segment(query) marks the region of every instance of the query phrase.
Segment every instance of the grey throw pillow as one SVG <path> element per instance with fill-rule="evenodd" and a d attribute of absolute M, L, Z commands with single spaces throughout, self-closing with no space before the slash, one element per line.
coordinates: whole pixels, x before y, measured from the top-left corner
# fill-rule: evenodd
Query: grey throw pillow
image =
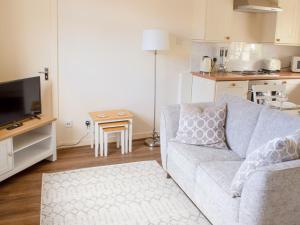
<path fill-rule="evenodd" d="M 240 197 L 245 183 L 254 172 L 263 167 L 283 162 L 299 159 L 300 149 L 300 131 L 298 131 L 293 135 L 281 138 L 276 138 L 270 141 L 256 150 L 249 154 L 246 159 L 242 164 L 235 176 L 232 182 L 231 190 L 233 197 Z"/>
<path fill-rule="evenodd" d="M 175 140 L 181 143 L 189 144 L 194 145 L 199 145 L 217 148 L 227 148 L 225 141 L 225 131 L 226 109 L 226 105 L 213 107 L 201 108 L 196 108 L 189 105 L 182 105 L 180 114 L 179 127 Z"/>

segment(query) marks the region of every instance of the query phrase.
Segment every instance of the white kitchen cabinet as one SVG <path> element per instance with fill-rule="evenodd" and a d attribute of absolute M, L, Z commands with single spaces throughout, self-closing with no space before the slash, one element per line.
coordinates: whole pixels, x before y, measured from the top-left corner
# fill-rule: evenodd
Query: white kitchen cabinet
<path fill-rule="evenodd" d="M 248 96 L 249 92 L 249 88 L 253 85 L 274 85 L 285 84 L 288 98 L 290 102 L 300 105 L 300 79 L 294 79 L 268 80 L 234 81 L 218 81 L 211 79 L 205 78 L 198 76 L 193 76 L 192 87 L 192 102 L 196 103 L 197 102 L 213 102 L 219 100 L 224 94 L 228 94 L 240 97 L 246 99 L 251 96 Z"/>
<path fill-rule="evenodd" d="M 231 37 L 230 38 L 230 33 L 232 29 L 231 26 L 233 10 L 233 0 L 193 0 L 193 34 L 192 39 L 197 40 L 203 41 L 218 42 L 229 42 Z"/>
<path fill-rule="evenodd" d="M 274 43 L 280 45 L 288 45 L 295 46 L 300 45 L 300 0 L 279 0 L 279 6 L 284 10 L 281 12 L 268 14 L 264 14 L 260 15 L 262 19 L 261 30 L 261 37 L 260 42 L 265 42 Z"/>
<path fill-rule="evenodd" d="M 11 138 L 9 139 L 5 139 L 7 140 L 0 141 L 0 175 L 1 175 L 13 169 L 13 147 L 12 140 Z"/>
<path fill-rule="evenodd" d="M 214 102 L 215 98 L 215 94 L 216 82 L 213 80 L 203 78 L 195 76 L 193 76 L 192 91 L 192 101 L 193 103 L 202 102 Z"/>
<path fill-rule="evenodd" d="M 205 36 L 205 40 L 210 41 L 219 41 L 223 42 L 230 41 L 231 35 L 231 25 L 233 13 L 233 0 L 207 0 L 206 7 L 206 19 Z"/>
<path fill-rule="evenodd" d="M 234 11 L 233 6 L 234 0 L 193 0 L 193 32 L 192 39 L 197 41 L 218 42 L 229 42 L 236 41 L 256 43 L 273 43 L 285 45 L 300 45 L 300 0 L 279 0 L 279 6 L 284 9 L 282 12 L 274 13 L 249 13 Z"/>
<path fill-rule="evenodd" d="M 279 5 L 283 8 L 282 12 L 277 13 L 276 27 L 275 42 L 281 44 L 288 44 L 299 43 L 299 33 L 300 23 L 299 19 L 300 19 L 299 15 L 300 9 L 300 1 L 298 0 L 279 0 Z"/>
<path fill-rule="evenodd" d="M 248 95 L 248 81 L 217 81 L 204 78 L 195 76 L 193 76 L 192 95 L 192 101 L 193 103 L 202 102 L 213 102 L 219 100 L 224 94 L 228 94 L 241 97 L 241 98 L 246 99 L 247 99 Z"/>
<path fill-rule="evenodd" d="M 193 11 L 192 30 L 192 39 L 197 40 L 204 40 L 205 38 L 206 17 L 207 0 L 193 0 Z"/>
<path fill-rule="evenodd" d="M 233 10 L 233 0 L 194 0 L 193 11 L 193 34 L 192 39 L 196 40 L 212 42 L 226 42 L 235 41 L 254 42 L 258 42 L 260 35 L 260 30 L 256 27 L 260 26 L 262 18 L 256 14 L 252 13 L 246 13 L 238 12 Z"/>
<path fill-rule="evenodd" d="M 228 94 L 240 97 L 244 99 L 247 99 L 248 95 L 248 81 L 217 81 L 216 84 L 215 101 L 218 101 L 224 94 Z"/>

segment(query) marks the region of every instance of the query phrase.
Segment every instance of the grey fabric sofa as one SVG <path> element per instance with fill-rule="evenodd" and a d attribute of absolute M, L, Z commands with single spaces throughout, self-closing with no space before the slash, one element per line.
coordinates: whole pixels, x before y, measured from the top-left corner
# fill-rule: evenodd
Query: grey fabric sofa
<path fill-rule="evenodd" d="M 288 135 L 300 129 L 300 118 L 291 116 L 286 113 L 266 108 L 233 96 L 224 96 L 221 102 L 227 103 L 226 137 L 230 150 L 224 150 L 188 145 L 177 143 L 172 140 L 176 135 L 178 127 L 180 112 L 180 105 L 164 107 L 161 116 L 161 155 L 163 167 L 196 205 L 214 225 L 300 225 L 300 160 L 291 161 L 264 168 L 254 173 L 246 183 L 241 198 L 232 198 L 230 191 L 230 186 L 235 174 L 248 153 L 275 137 L 280 137 Z M 205 106 L 211 105 L 207 103 L 198 105 Z"/>

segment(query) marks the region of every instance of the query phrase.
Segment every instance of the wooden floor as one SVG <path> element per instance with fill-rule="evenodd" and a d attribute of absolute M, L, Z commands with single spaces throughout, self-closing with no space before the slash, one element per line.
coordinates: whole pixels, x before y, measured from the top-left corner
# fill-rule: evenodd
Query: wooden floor
<path fill-rule="evenodd" d="M 83 168 L 123 163 L 139 161 L 156 160 L 160 163 L 160 152 L 158 147 L 151 152 L 143 143 L 143 141 L 137 141 L 133 143 L 133 152 L 128 155 L 123 156 L 116 149 L 110 148 L 110 154 L 108 158 L 94 158 L 94 152 L 88 147 L 84 147 L 60 150 L 58 152 L 58 160 L 54 162 L 43 161 L 12 177 L 0 183 L 0 225 L 39 225 L 41 190 L 41 183 L 42 173 L 48 173 Z"/>

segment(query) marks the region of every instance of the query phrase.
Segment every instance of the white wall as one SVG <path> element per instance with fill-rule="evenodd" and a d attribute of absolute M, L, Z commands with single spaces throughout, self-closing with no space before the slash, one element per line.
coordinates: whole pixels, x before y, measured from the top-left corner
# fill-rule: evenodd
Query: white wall
<path fill-rule="evenodd" d="M 52 95 L 55 94 L 51 90 L 56 88 L 57 68 L 57 41 L 56 0 L 0 0 L 0 82 L 36 76 L 41 75 L 37 72 L 43 71 L 44 67 L 48 67 L 50 72 L 50 79 L 46 81 L 43 75 L 41 76 L 42 100 L 42 111 L 46 114 L 52 114 L 53 111 L 56 111 L 56 107 L 52 108 L 53 102 Z"/>
<path fill-rule="evenodd" d="M 86 133 L 84 122 L 88 117 L 88 112 L 93 111 L 120 108 L 125 108 L 135 113 L 134 124 L 134 133 L 137 138 L 150 134 L 152 127 L 153 93 L 153 55 L 141 50 L 142 33 L 144 28 L 161 28 L 172 32 L 172 42 L 171 51 L 160 53 L 158 60 L 158 106 L 175 103 L 177 99 L 178 77 L 180 72 L 189 70 L 190 43 L 184 39 L 190 36 L 191 28 L 191 20 L 192 0 L 186 0 L 99 0 L 65 0 L 59 2 L 59 111 L 58 144 L 66 144 L 74 142 Z M 72 120 L 74 124 L 73 128 L 64 128 L 64 122 Z M 86 138 L 83 143 L 88 143 Z"/>

